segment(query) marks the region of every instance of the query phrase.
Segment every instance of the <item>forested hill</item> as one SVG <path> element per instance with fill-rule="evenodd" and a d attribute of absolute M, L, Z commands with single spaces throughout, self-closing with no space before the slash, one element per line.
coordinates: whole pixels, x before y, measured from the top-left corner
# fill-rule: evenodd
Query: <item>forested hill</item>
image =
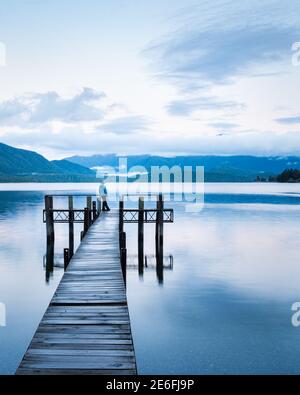
<path fill-rule="evenodd" d="M 70 181 L 89 181 L 95 179 L 95 172 L 83 166 L 64 160 L 54 161 L 50 161 L 41 155 L 35 152 L 16 148 L 0 143 L 0 181 L 5 182 L 16 181 L 35 181 L 39 182 L 55 181 L 59 182 Z"/>

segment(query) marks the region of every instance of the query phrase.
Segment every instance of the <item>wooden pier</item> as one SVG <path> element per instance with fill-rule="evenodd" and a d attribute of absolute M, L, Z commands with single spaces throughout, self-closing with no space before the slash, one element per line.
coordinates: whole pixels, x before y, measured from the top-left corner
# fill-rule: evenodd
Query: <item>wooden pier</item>
<path fill-rule="evenodd" d="M 58 288 L 17 371 L 17 375 L 32 374 L 64 374 L 133 375 L 137 373 L 136 363 L 128 310 L 125 287 L 120 264 L 119 247 L 119 216 L 117 210 L 109 213 L 102 213 L 90 228 L 70 262 Z"/>
<path fill-rule="evenodd" d="M 123 199 L 119 204 L 119 210 L 114 210 L 108 213 L 102 212 L 100 201 L 93 201 L 91 196 L 86 196 L 86 207 L 82 209 L 74 208 L 74 196 L 63 196 L 68 198 L 68 209 L 54 209 L 53 196 L 45 196 L 44 221 L 46 225 L 47 242 L 46 269 L 53 270 L 55 233 L 54 224 L 59 223 L 69 224 L 69 248 L 64 249 L 64 264 L 65 272 L 59 285 L 16 373 L 20 375 L 92 375 L 136 375 L 137 370 L 126 295 L 126 269 L 127 260 L 126 235 L 123 224 L 138 223 L 139 261 L 139 272 L 142 273 L 144 265 L 144 223 L 156 223 L 156 256 L 159 278 L 162 279 L 163 264 L 163 223 L 173 223 L 174 217 L 173 209 L 164 209 L 163 196 L 159 195 L 156 209 L 145 209 L 143 198 L 139 199 L 139 209 L 125 209 Z M 74 254 L 74 223 L 82 223 L 81 243 Z"/>

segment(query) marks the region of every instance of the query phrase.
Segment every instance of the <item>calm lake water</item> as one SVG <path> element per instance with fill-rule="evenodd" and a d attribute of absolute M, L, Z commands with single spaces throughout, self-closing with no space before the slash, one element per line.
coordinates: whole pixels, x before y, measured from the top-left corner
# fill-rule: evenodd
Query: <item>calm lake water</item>
<path fill-rule="evenodd" d="M 147 254 L 147 266 L 143 278 L 139 277 L 136 266 L 137 229 L 135 225 L 127 225 L 128 245 L 128 299 L 139 374 L 205 374 L 300 373 L 300 329 L 292 326 L 291 322 L 293 302 L 300 301 L 300 185 L 256 184 L 206 184 L 205 189 L 205 206 L 199 213 L 186 213 L 184 203 L 174 202 L 165 204 L 175 209 L 175 224 L 165 225 L 165 269 L 162 275 L 157 275 L 154 258 L 154 228 L 150 225 L 146 225 L 145 249 Z M 63 248 L 67 246 L 67 227 L 63 225 L 57 227 L 56 248 L 56 267 L 52 275 L 46 274 L 44 265 L 45 245 L 45 226 L 42 222 L 43 196 L 53 189 L 57 194 L 61 191 L 94 192 L 95 185 L 46 185 L 1 185 L 0 187 L 0 302 L 6 305 L 7 327 L 0 327 L 0 374 L 13 374 L 19 363 L 54 292 L 63 273 L 61 266 Z M 77 207 L 83 204 L 78 197 Z M 77 226 L 77 236 L 81 228 Z"/>

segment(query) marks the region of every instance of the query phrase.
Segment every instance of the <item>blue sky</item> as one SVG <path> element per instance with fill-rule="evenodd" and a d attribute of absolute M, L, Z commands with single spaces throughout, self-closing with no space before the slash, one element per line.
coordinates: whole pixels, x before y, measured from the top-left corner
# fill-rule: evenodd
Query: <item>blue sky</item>
<path fill-rule="evenodd" d="M 111 153 L 127 154 L 148 153 L 168 155 L 181 154 L 236 154 L 279 155 L 300 154 L 300 56 L 291 47 L 300 41 L 300 2 L 295 0 L 232 1 L 150 0 L 2 0 L 0 4 L 0 42 L 6 46 L 6 63 L 0 67 L 0 141 L 20 147 L 34 149 L 53 159 L 75 154 Z"/>

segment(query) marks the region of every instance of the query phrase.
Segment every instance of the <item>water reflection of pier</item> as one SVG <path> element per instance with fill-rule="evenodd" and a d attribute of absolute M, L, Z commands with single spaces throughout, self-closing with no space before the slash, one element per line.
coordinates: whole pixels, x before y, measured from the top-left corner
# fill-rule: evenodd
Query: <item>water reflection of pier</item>
<path fill-rule="evenodd" d="M 64 270 L 64 254 L 54 254 L 54 251 L 49 252 L 49 248 L 47 251 L 49 255 L 45 254 L 43 257 L 43 267 L 45 271 L 46 276 L 45 274 L 46 283 L 49 283 L 53 275 L 55 269 L 59 269 Z"/>
<path fill-rule="evenodd" d="M 141 265 L 139 261 L 139 255 L 127 255 L 127 270 L 135 271 L 139 271 L 140 276 L 143 278 L 145 272 L 150 271 L 156 271 L 157 275 L 158 283 L 163 285 L 164 279 L 164 271 L 173 271 L 174 264 L 174 260 L 173 255 L 167 255 L 162 257 L 161 262 L 158 262 L 157 255 L 148 254 L 144 256 L 143 265 L 143 269 L 141 272 Z"/>

